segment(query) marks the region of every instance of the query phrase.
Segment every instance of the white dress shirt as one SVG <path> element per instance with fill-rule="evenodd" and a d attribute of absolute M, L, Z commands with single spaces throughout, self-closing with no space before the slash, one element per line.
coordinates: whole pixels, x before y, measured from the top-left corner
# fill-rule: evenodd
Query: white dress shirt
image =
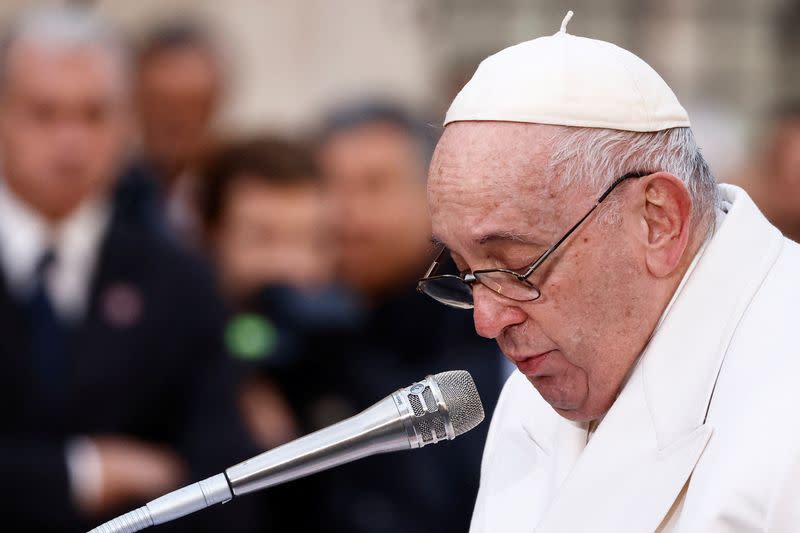
<path fill-rule="evenodd" d="M 0 266 L 11 293 L 21 301 L 26 301 L 34 287 L 37 265 L 47 250 L 51 249 L 56 257 L 46 275 L 46 289 L 54 308 L 62 320 L 69 322 L 80 320 L 84 313 L 89 299 L 90 286 L 112 211 L 107 201 L 86 201 L 57 226 L 53 225 L 14 194 L 6 183 L 0 178 Z M 80 506 L 98 498 L 102 488 L 102 467 L 96 447 L 87 437 L 75 437 L 68 443 L 65 451 L 72 496 Z"/>
<path fill-rule="evenodd" d="M 86 201 L 57 226 L 50 225 L 47 220 L 17 197 L 4 182 L 0 179 L 0 264 L 8 286 L 14 296 L 24 301 L 33 288 L 37 263 L 49 248 L 55 253 L 55 261 L 48 271 L 46 281 L 48 294 L 58 314 L 65 320 L 74 321 L 82 316 L 87 303 L 91 282 L 102 243 L 110 218 L 110 207 L 106 201 Z"/>

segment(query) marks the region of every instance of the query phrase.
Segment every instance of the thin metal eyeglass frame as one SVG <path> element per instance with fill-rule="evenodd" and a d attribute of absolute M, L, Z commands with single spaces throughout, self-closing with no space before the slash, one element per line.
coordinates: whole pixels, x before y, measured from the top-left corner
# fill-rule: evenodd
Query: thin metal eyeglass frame
<path fill-rule="evenodd" d="M 479 270 L 462 273 L 458 275 L 449 274 L 431 276 L 440 263 L 440 259 L 447 250 L 444 245 L 422 278 L 418 282 L 416 290 L 433 298 L 430 294 L 425 291 L 424 286 L 426 282 L 441 279 L 458 279 L 471 290 L 474 282 L 482 282 L 475 276 L 496 272 L 508 274 L 514 277 L 517 281 L 525 283 L 535 290 L 537 296 L 527 299 L 517 299 L 501 293 L 484 284 L 488 288 L 497 294 L 515 301 L 535 301 L 542 295 L 538 287 L 529 282 L 528 278 L 539 268 L 544 261 L 554 253 L 559 246 L 569 238 L 620 183 L 632 178 L 640 178 L 652 173 L 650 172 L 630 172 L 616 179 L 598 198 L 595 203 L 584 216 L 579 219 L 564 235 L 548 248 L 521 274 L 512 270 L 500 268 Z M 442 301 L 434 298 L 441 303 Z"/>

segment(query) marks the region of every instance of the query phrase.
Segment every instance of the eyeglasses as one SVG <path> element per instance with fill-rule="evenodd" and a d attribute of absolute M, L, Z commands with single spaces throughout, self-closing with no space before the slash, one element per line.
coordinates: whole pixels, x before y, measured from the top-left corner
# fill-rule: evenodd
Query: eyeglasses
<path fill-rule="evenodd" d="M 502 268 L 466 271 L 457 275 L 451 274 L 435 275 L 447 250 L 444 246 L 423 277 L 418 281 L 417 290 L 447 306 L 463 309 L 470 309 L 474 308 L 473 293 L 473 285 L 478 282 L 497 294 L 515 301 L 525 302 L 537 300 L 541 296 L 541 292 L 537 286 L 531 283 L 528 279 L 560 245 L 568 239 L 621 182 L 633 178 L 638 178 L 651 174 L 642 172 L 630 172 L 617 179 L 600 195 L 591 209 L 559 239 L 542 253 L 536 260 L 521 273 Z"/>

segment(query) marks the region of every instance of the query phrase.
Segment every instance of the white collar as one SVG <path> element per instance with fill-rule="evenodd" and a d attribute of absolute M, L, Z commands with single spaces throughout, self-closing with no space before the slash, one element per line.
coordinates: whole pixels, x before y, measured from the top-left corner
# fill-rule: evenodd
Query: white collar
<path fill-rule="evenodd" d="M 83 313 L 88 295 L 89 287 L 104 234 L 110 219 L 111 210 L 107 200 L 87 200 L 57 226 L 51 225 L 38 213 L 16 196 L 4 182 L 0 179 L 0 264 L 11 292 L 18 298 L 25 298 L 32 287 L 34 271 L 37 263 L 48 248 L 52 248 L 56 255 L 56 262 L 47 279 L 50 295 L 58 311 L 66 317 L 75 317 Z"/>
<path fill-rule="evenodd" d="M 781 234 L 764 217 L 744 190 L 722 183 L 718 188 L 720 198 L 714 231 L 701 248 L 674 295 L 640 360 L 646 385 L 648 400 L 660 445 L 665 446 L 677 435 L 703 423 L 719 370 L 738 321 L 777 257 L 783 242 Z M 680 401 L 676 401 L 675 383 L 681 383 Z M 731 286 L 739 286 L 738 290 L 731 291 Z"/>
<path fill-rule="evenodd" d="M 701 260 L 716 231 L 724 221 L 726 215 L 732 204 L 729 200 L 723 199 L 720 206 L 716 208 L 714 224 L 700 247 L 694 256 L 687 270 L 684 274 L 679 284 L 661 315 L 654 329 L 650 336 L 650 340 L 656 335 L 673 305 L 681 293 L 686 283 Z M 603 419 L 605 415 L 587 425 L 587 443 L 591 438 Z M 633 366 L 629 372 L 625 380 L 627 382 L 634 370 L 636 365 Z"/>

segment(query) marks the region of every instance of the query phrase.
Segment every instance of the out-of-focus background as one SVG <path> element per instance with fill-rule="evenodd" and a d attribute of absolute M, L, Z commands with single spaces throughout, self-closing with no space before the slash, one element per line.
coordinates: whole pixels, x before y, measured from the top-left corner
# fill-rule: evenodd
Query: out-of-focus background
<path fill-rule="evenodd" d="M 168 19 L 188 19 L 204 25 L 224 56 L 226 93 L 215 122 L 220 131 L 232 134 L 270 130 L 301 132 L 317 126 L 320 115 L 334 105 L 366 95 L 383 94 L 426 114 L 431 122 L 438 125 L 450 100 L 482 58 L 511 44 L 556 31 L 567 9 L 577 13 L 569 26 L 571 33 L 612 41 L 646 59 L 668 82 L 690 112 L 702 144 L 719 174 L 735 172 L 757 147 L 776 106 L 799 97 L 797 61 L 800 40 L 795 29 L 800 18 L 800 5 L 792 0 L 578 0 L 567 2 L 552 0 L 284 0 L 144 0 L 128 2 L 84 0 L 73 3 L 95 8 L 133 38 L 142 37 L 154 23 Z M 38 3 L 27 0 L 6 0 L 0 7 L 0 17 L 5 20 L 21 9 Z"/>
<path fill-rule="evenodd" d="M 576 11 L 568 32 L 608 40 L 637 53 L 660 72 L 689 111 L 696 135 L 719 180 L 744 185 L 772 221 L 794 239 L 800 238 L 800 43 L 800 2 L 783 0 L 417 0 L 168 0 L 43 2 L 7 0 L 0 5 L 0 203 L 0 360 L 5 381 L 0 391 L 0 514 L 20 531 L 80 532 L 180 485 L 220 471 L 244 458 L 345 418 L 424 375 L 463 367 L 474 375 L 489 417 L 508 369 L 494 344 L 475 335 L 470 314 L 438 305 L 415 292 L 415 282 L 434 257 L 425 200 L 426 169 L 448 104 L 485 56 L 516 42 L 556 32 L 568 8 Z M 161 531 L 465 532 L 477 489 L 485 425 L 457 441 L 406 454 L 372 458 L 277 488 L 163 527 Z"/>

